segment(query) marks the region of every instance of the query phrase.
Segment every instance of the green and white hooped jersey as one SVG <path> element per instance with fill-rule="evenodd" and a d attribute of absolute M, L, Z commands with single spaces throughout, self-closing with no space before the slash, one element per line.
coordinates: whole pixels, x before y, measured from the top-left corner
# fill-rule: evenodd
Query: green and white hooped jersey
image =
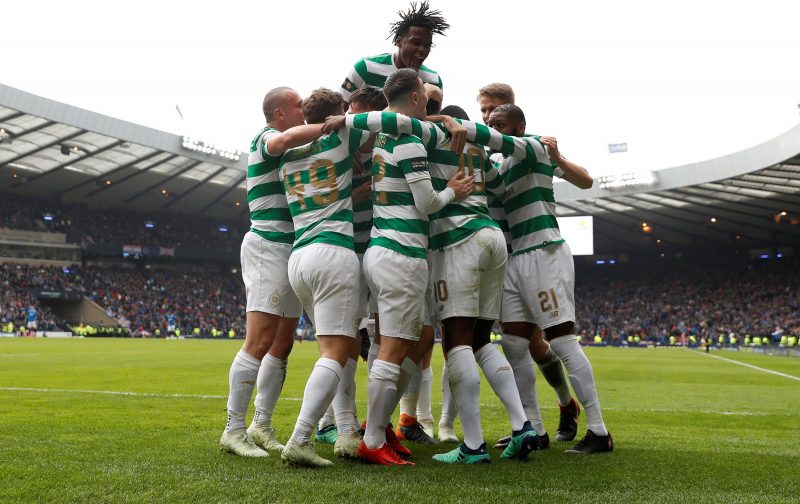
<path fill-rule="evenodd" d="M 511 239 L 511 235 L 501 196 L 489 195 L 488 198 L 488 208 L 490 216 L 497 224 L 503 233 L 506 244 L 507 253 L 512 253 Z"/>
<path fill-rule="evenodd" d="M 475 190 L 463 201 L 452 202 L 436 213 L 429 215 L 430 225 L 429 249 L 441 249 L 451 247 L 461 242 L 482 228 L 499 226 L 489 216 L 486 192 L 487 188 L 501 191 L 502 180 L 495 170 L 488 170 L 488 160 L 484 150 L 473 144 L 465 145 L 464 152 L 458 156 L 450 150 L 449 134 L 435 124 L 421 121 L 404 115 L 391 112 L 370 112 L 347 116 L 346 121 L 348 126 L 391 134 L 405 133 L 414 135 L 421 139 L 426 148 L 428 161 L 428 166 L 434 189 L 440 192 L 446 188 L 448 180 L 459 171 L 475 176 Z"/>
<path fill-rule="evenodd" d="M 315 243 L 324 243 L 354 250 L 352 198 L 352 155 L 369 139 L 369 134 L 358 130 L 341 128 L 308 144 L 287 150 L 280 159 L 280 175 L 284 188 L 295 230 L 293 250 Z"/>
<path fill-rule="evenodd" d="M 426 259 L 429 229 L 428 216 L 420 212 L 415 205 L 410 184 L 431 177 L 428 171 L 427 154 L 422 143 L 418 138 L 406 134 L 395 136 L 381 134 L 376 138 L 372 156 L 373 198 L 373 224 L 369 247 L 380 246 L 413 258 Z"/>
<path fill-rule="evenodd" d="M 291 244 L 294 239 L 294 228 L 284 192 L 279 177 L 279 168 L 280 156 L 271 155 L 267 150 L 267 141 L 270 136 L 281 133 L 272 127 L 264 127 L 251 142 L 248 163 L 246 183 L 247 187 L 247 196 L 250 213 L 251 231 L 257 234 L 264 239 L 278 243 Z"/>
<path fill-rule="evenodd" d="M 491 156 L 494 165 L 498 167 L 505 186 L 505 191 L 501 197 L 511 235 L 513 255 L 518 255 L 550 245 L 563 242 L 556 218 L 556 207 L 553 188 L 553 175 L 563 177 L 563 170 L 550 160 L 544 148 L 535 136 L 512 137 L 517 145 L 523 140 L 528 146 L 525 150 L 525 157 L 521 158 L 512 155 L 506 156 L 502 153 L 496 153 Z"/>
<path fill-rule="evenodd" d="M 358 203 L 353 203 L 354 244 L 356 253 L 361 254 L 365 253 L 369 243 L 372 226 L 373 209 L 372 204 L 372 198 L 370 193 L 370 197 Z M 354 164 L 358 163 L 361 168 L 360 172 L 354 167 L 353 180 L 352 185 L 354 189 L 371 180 L 372 176 L 371 171 L 372 167 L 371 163 L 372 156 L 371 152 L 367 153 L 358 152 L 353 156 Z"/>
<path fill-rule="evenodd" d="M 394 63 L 392 53 L 386 53 L 373 56 L 365 57 L 357 61 L 342 84 L 339 91 L 346 101 L 349 101 L 350 95 L 356 90 L 363 87 L 371 87 L 383 89 L 386 80 L 397 68 Z M 442 81 L 438 73 L 422 65 L 419 70 L 419 76 L 425 82 L 443 88 Z"/>

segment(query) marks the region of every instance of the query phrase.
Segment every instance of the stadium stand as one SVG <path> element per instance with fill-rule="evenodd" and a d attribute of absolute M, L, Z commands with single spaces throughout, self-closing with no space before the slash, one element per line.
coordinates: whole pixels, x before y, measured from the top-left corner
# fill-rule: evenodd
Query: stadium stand
<path fill-rule="evenodd" d="M 64 323 L 32 294 L 41 288 L 83 293 L 134 334 L 165 333 L 167 315 L 172 313 L 182 334 L 243 334 L 243 290 L 238 272 L 238 248 L 247 225 L 246 156 L 213 150 L 209 144 L 87 111 L 0 84 L 0 179 L 0 313 L 3 324 L 24 325 L 27 305 L 36 306 L 40 330 L 64 329 Z M 578 325 L 586 343 L 628 343 L 628 337 L 663 345 L 692 338 L 725 343 L 765 336 L 783 346 L 799 335 L 797 261 L 792 255 L 800 246 L 800 129 L 800 124 L 774 139 L 730 155 L 681 166 L 597 178 L 593 188 L 583 191 L 563 182 L 554 184 L 559 216 L 593 216 L 594 256 L 576 258 Z M 707 262 L 701 256 L 735 258 Z"/>
<path fill-rule="evenodd" d="M 0 323 L 13 322 L 16 328 L 24 326 L 27 306 L 34 306 L 39 314 L 39 330 L 67 330 L 67 325 L 55 317 L 46 305 L 35 299 L 33 292 L 40 289 L 79 292 L 100 305 L 110 317 L 119 321 L 121 327 L 134 336 L 155 335 L 167 336 L 167 316 L 174 315 L 177 327 L 183 335 L 214 337 L 228 336 L 230 330 L 236 336 L 244 335 L 244 289 L 239 275 L 221 270 L 221 265 L 185 265 L 175 266 L 157 265 L 147 269 L 141 265 L 113 263 L 81 267 L 38 266 L 0 263 L 0 281 L 4 289 L 0 296 Z"/>
<path fill-rule="evenodd" d="M 767 338 L 773 343 L 779 344 L 781 335 L 800 335 L 800 260 L 795 257 L 774 258 L 770 260 L 744 258 L 736 254 L 726 256 L 724 252 L 704 257 L 641 260 L 637 263 L 582 267 L 578 273 L 576 291 L 578 324 L 584 341 L 591 342 L 597 334 L 605 344 L 626 344 L 629 336 L 640 338 L 641 342 L 662 345 L 699 343 L 703 339 L 718 344 L 721 334 L 725 345 L 731 345 L 731 334 L 737 344 L 743 344 L 746 338 Z"/>
<path fill-rule="evenodd" d="M 61 205 L 50 200 L 3 192 L 0 196 L 0 228 L 29 231 L 65 233 L 72 242 L 86 244 L 97 243 L 121 245 L 128 244 L 137 244 L 176 248 L 186 246 L 209 250 L 238 251 L 243 234 L 242 227 L 208 218 L 161 212 L 146 213 L 118 208 L 108 208 L 98 209 L 79 203 Z M 219 231 L 222 225 L 226 231 Z"/>

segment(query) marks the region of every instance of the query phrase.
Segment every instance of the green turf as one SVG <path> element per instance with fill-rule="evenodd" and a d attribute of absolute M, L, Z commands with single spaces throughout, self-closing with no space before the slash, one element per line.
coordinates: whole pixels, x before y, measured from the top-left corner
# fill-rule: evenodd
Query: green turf
<path fill-rule="evenodd" d="M 607 423 L 617 442 L 615 453 L 588 457 L 563 455 L 569 444 L 554 442 L 550 450 L 533 454 L 528 464 L 501 460 L 499 451 L 491 449 L 492 465 L 476 467 L 442 466 L 430 460 L 431 455 L 453 447 L 412 447 L 417 467 L 378 467 L 338 460 L 332 468 L 321 470 L 285 467 L 276 456 L 265 459 L 245 459 L 219 453 L 217 442 L 224 424 L 228 369 L 240 342 L 172 340 L 92 340 L 0 339 L 0 502 L 403 502 L 567 502 L 571 503 L 608 502 L 799 502 L 800 432 L 797 428 L 797 411 L 800 406 L 800 382 L 678 349 L 586 349 L 595 371 Z M 316 345 L 306 343 L 294 348 L 283 398 L 278 404 L 275 423 L 280 440 L 288 436 L 299 408 L 304 384 L 316 358 Z M 481 396 L 483 423 L 487 442 L 509 433 L 507 416 L 485 383 Z M 800 359 L 718 351 L 721 356 L 800 377 Z M 546 425 L 554 435 L 557 418 L 554 395 L 541 378 L 538 385 Z M 439 413 L 441 358 L 438 347 L 434 359 L 434 415 Z M 360 416 L 365 408 L 365 366 L 358 366 Z M 110 395 L 85 391 L 127 391 L 153 395 Z M 319 446 L 322 456 L 332 457 L 331 446 Z M 172 397 L 170 393 L 211 397 Z"/>

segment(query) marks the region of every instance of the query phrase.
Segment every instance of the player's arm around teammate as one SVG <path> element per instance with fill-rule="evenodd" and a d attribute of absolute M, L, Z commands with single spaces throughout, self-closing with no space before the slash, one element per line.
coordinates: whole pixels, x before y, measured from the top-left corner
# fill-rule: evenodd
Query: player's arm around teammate
<path fill-rule="evenodd" d="M 287 358 L 292 347 L 292 336 L 302 309 L 288 281 L 287 267 L 294 231 L 284 195 L 278 177 L 278 165 L 281 155 L 289 148 L 306 143 L 321 135 L 321 125 L 305 125 L 300 96 L 292 88 L 280 87 L 267 92 L 261 105 L 267 123 L 251 142 L 248 160 L 247 183 L 251 228 L 244 238 L 241 249 L 242 274 L 247 297 L 245 342 L 233 361 L 229 373 L 228 417 L 225 430 L 220 440 L 221 450 L 244 456 L 267 456 L 266 450 L 280 450 L 284 447 L 277 442 L 271 425 L 272 415 L 286 375 Z M 245 430 L 245 418 L 252 393 L 256 385 L 255 414 L 250 429 Z"/>
<path fill-rule="evenodd" d="M 504 291 L 503 310 L 504 330 L 507 334 L 529 339 L 535 325 L 542 329 L 552 349 L 567 369 L 572 386 L 587 415 L 587 434 L 569 453 L 592 453 L 613 450 L 613 441 L 603 421 L 591 365 L 575 337 L 574 264 L 569 248 L 561 237 L 555 217 L 555 202 L 552 190 L 552 176 L 565 173 L 559 165 L 554 168 L 541 143 L 530 137 L 524 137 L 535 157 L 518 158 L 512 155 L 501 160 L 501 172 L 506 178 L 509 195 L 504 201 L 511 227 L 518 230 L 513 237 L 514 254 L 509 262 Z M 515 135 L 524 135 L 525 117 L 521 109 L 513 105 L 504 105 L 494 109 L 488 123 L 500 132 Z M 533 228 L 528 224 L 539 221 L 548 224 Z M 557 147 L 552 141 L 550 148 Z M 577 171 L 572 174 L 578 176 L 581 172 Z M 534 278 L 532 285 L 527 279 Z"/>

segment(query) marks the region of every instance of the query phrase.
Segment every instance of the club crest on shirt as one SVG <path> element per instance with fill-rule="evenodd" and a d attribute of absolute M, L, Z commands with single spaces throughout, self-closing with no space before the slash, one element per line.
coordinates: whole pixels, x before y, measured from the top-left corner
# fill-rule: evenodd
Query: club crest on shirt
<path fill-rule="evenodd" d="M 356 88 L 355 84 L 347 78 L 346 78 L 342 85 L 343 88 L 349 91 L 354 91 Z"/>

